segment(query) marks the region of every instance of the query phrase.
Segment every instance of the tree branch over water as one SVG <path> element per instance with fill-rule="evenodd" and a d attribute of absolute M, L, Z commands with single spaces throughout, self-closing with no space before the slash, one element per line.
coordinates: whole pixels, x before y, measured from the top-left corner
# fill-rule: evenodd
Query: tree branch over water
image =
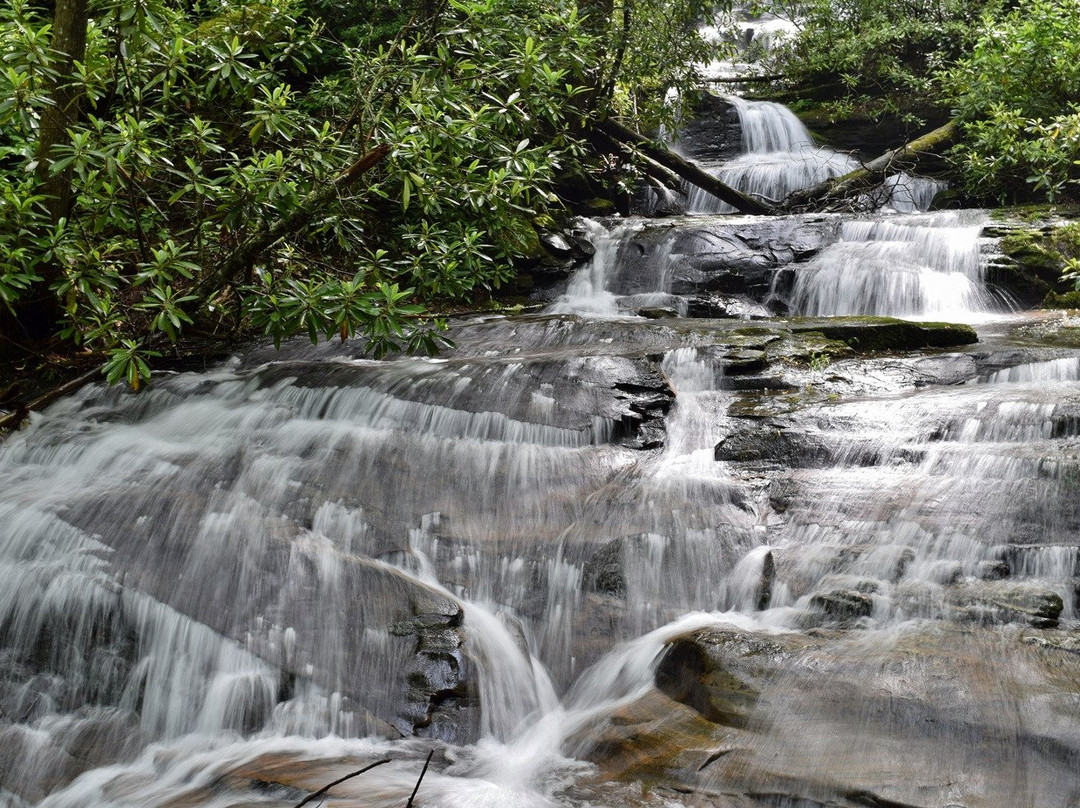
<path fill-rule="evenodd" d="M 811 187 L 791 193 L 781 204 L 783 211 L 806 210 L 819 210 L 829 204 L 856 196 L 883 182 L 889 175 L 904 170 L 911 170 L 927 157 L 938 154 L 953 143 L 957 136 L 957 125 L 951 121 L 942 126 L 881 155 L 848 174 L 826 180 Z"/>
<path fill-rule="evenodd" d="M 648 157 L 692 184 L 706 191 L 732 206 L 742 213 L 755 214 L 770 214 L 775 212 L 771 206 L 753 198 L 727 185 L 704 170 L 667 149 L 657 145 L 653 141 L 610 118 L 595 124 L 597 129 L 618 143 L 630 145 L 638 149 Z"/>
<path fill-rule="evenodd" d="M 391 758 L 387 758 L 375 762 L 364 767 L 359 770 L 342 777 L 328 784 L 318 791 L 311 794 L 298 803 L 293 808 L 301 808 L 316 799 L 324 795 L 332 788 L 348 780 L 356 777 L 374 768 L 391 762 Z"/>

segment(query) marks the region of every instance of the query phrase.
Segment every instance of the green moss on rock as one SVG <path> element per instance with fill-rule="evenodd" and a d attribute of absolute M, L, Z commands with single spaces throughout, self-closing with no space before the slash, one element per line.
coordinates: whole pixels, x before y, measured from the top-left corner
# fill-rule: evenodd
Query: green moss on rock
<path fill-rule="evenodd" d="M 858 352 L 898 351 L 937 347 L 950 347 L 976 343 L 978 339 L 976 332 L 971 326 L 963 324 L 928 322 L 915 322 L 883 317 L 856 316 L 831 318 L 800 318 L 790 321 L 792 332 L 796 334 L 817 333 L 827 339 L 841 342 Z"/>
<path fill-rule="evenodd" d="M 1062 293 L 1058 293 L 1051 291 L 1045 297 L 1041 305 L 1042 308 L 1053 309 L 1080 309 L 1080 291 L 1074 291 Z"/>
<path fill-rule="evenodd" d="M 1007 288 L 1021 300 L 1034 303 L 1045 295 L 1051 302 L 1042 305 L 1059 308 L 1068 305 L 1056 301 L 1056 297 L 1069 290 L 1069 283 L 1061 279 L 1071 262 L 1080 261 L 1080 221 L 1063 224 L 1036 224 L 1028 226 L 1011 225 L 1007 227 L 986 229 L 989 235 L 1001 234 L 1000 248 L 1005 260 L 991 266 L 990 281 Z"/>
<path fill-rule="evenodd" d="M 608 199 L 597 197 L 582 201 L 579 206 L 582 212 L 587 215 L 600 216 L 610 215 L 616 212 L 616 207 L 614 202 Z"/>

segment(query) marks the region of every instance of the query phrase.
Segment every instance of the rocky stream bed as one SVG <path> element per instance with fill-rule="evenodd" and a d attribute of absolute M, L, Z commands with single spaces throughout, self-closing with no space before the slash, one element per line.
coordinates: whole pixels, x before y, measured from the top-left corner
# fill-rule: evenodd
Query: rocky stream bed
<path fill-rule="evenodd" d="M 0 446 L 0 806 L 293 807 L 326 784 L 388 759 L 320 796 L 326 806 L 403 807 L 416 787 L 417 808 L 948 806 L 1077 806 L 1080 798 L 1080 320 L 1067 313 L 1017 311 L 1034 277 L 1001 245 L 1010 228 L 978 211 L 896 212 L 755 218 L 709 214 L 582 223 L 579 237 L 594 255 L 571 272 L 538 271 L 529 290 L 542 312 L 457 318 L 450 326 L 454 346 L 435 359 L 397 356 L 374 362 L 353 342 L 251 349 L 209 372 L 162 374 L 141 394 L 92 384 L 56 403 Z"/>

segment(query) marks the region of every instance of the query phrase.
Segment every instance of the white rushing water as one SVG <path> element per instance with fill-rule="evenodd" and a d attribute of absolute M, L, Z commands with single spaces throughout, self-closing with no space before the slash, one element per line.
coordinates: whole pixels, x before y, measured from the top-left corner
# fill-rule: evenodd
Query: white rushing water
<path fill-rule="evenodd" d="M 391 623 L 403 605 L 420 597 L 466 626 L 460 653 L 439 628 L 428 678 L 467 662 L 476 691 L 479 743 L 458 749 L 454 766 L 432 779 L 437 805 L 545 805 L 586 766 L 561 757 L 566 738 L 648 687 L 653 663 L 666 638 L 722 618 L 678 616 L 717 603 L 706 575 L 696 589 L 680 594 L 681 572 L 627 578 L 642 605 L 622 621 L 630 643 L 593 662 L 574 663 L 573 617 L 581 591 L 581 565 L 561 560 L 557 542 L 548 558 L 531 559 L 539 525 L 553 537 L 592 526 L 591 511 L 658 531 L 657 560 L 723 568 L 713 535 L 667 515 L 659 502 L 719 486 L 707 501 L 727 500 L 727 483 L 707 458 L 694 398 L 714 388 L 711 364 L 677 352 L 666 367 L 684 390 L 660 490 L 638 483 L 656 501 L 619 515 L 587 495 L 631 470 L 633 458 L 591 449 L 611 432 L 603 423 L 557 427 L 559 414 L 529 397 L 513 408 L 535 421 L 457 408 L 484 383 L 505 398 L 517 364 L 362 363 L 323 366 L 352 384 L 314 388 L 295 382 L 304 368 L 177 377 L 136 398 L 90 389 L 64 403 L 0 451 L 1 511 L 7 523 L 0 542 L 0 625 L 9 677 L 30 659 L 49 673 L 0 695 L 19 721 L 7 729 L 6 787 L 36 804 L 43 781 L 86 767 L 66 757 L 73 748 L 101 764 L 45 805 L 145 805 L 214 780 L 213 765 L 233 765 L 283 747 L 288 736 L 360 738 L 387 734 L 386 708 L 405 699 L 416 629 Z M 389 783 L 382 772 L 388 803 L 402 796 L 416 767 Z M 537 618 L 526 618 L 542 570 L 547 593 Z M 476 544 L 446 542 L 446 521 Z M 468 504 L 466 509 L 431 510 L 440 501 Z M 486 541 L 502 541 L 504 552 L 480 551 Z M 528 531 L 518 550 L 508 538 L 520 529 Z M 683 455 L 699 457 L 680 471 Z"/>
<path fill-rule="evenodd" d="M 778 202 L 793 191 L 848 172 L 859 165 L 853 158 L 826 148 L 817 148 L 808 130 L 787 106 L 773 102 L 747 101 L 736 96 L 731 96 L 726 98 L 734 107 L 739 119 L 742 136 L 742 155 L 718 166 L 709 168 L 725 183 L 753 197 Z M 700 189 L 692 188 L 689 195 L 688 210 L 700 213 L 732 213 L 735 209 Z"/>
<path fill-rule="evenodd" d="M 587 237 L 594 246 L 595 252 L 585 266 L 575 273 L 564 296 L 551 306 L 551 312 L 559 314 L 578 314 L 600 316 L 614 316 L 620 314 L 617 297 L 608 288 L 617 268 L 619 250 L 623 248 L 627 239 L 635 231 L 635 226 L 630 224 L 618 225 L 610 231 L 598 222 L 586 219 L 584 223 Z"/>
<path fill-rule="evenodd" d="M 564 294 L 547 309 L 554 314 L 571 314 L 592 317 L 620 317 L 631 316 L 644 308 L 670 308 L 679 315 L 686 315 L 686 305 L 683 299 L 671 294 L 672 239 L 661 239 L 658 245 L 648 248 L 633 239 L 645 224 L 641 220 L 613 221 L 607 225 L 593 220 L 582 220 L 586 233 L 595 250 L 594 255 L 574 273 Z M 648 250 L 647 262 L 651 272 L 644 278 L 627 271 L 627 258 L 632 252 L 642 256 Z"/>
<path fill-rule="evenodd" d="M 1026 363 L 994 372 L 985 381 L 992 384 L 1001 384 L 1039 382 L 1043 383 L 1080 381 L 1080 357 L 1064 357 L 1058 359 L 1036 362 Z"/>
<path fill-rule="evenodd" d="M 786 105 L 764 101 L 748 101 L 737 96 L 725 96 L 738 116 L 742 141 L 742 154 L 734 159 L 706 167 L 726 184 L 752 197 L 777 203 L 793 192 L 851 172 L 861 166 L 858 157 L 815 144 L 812 135 L 793 112 Z M 886 179 L 865 201 L 865 207 L 907 213 L 927 210 L 936 194 L 945 188 L 945 183 L 901 172 Z M 697 213 L 730 213 L 736 209 L 696 187 L 689 191 L 688 210 Z"/>
<path fill-rule="evenodd" d="M 1000 311 L 1001 306 L 985 289 L 985 264 L 980 253 L 979 236 L 985 217 L 966 211 L 844 221 L 839 239 L 797 269 L 791 309 L 801 315 L 881 315 L 966 322 Z"/>
<path fill-rule="evenodd" d="M 924 391 L 910 379 L 889 388 L 851 364 L 807 369 L 787 326 L 650 321 L 630 314 L 652 305 L 687 313 L 674 276 L 692 250 L 746 251 L 755 270 L 785 251 L 779 240 L 754 247 L 740 220 L 717 237 L 685 239 L 635 220 L 584 224 L 597 252 L 543 317 L 458 322 L 455 348 L 440 360 L 354 358 L 343 344 L 252 354 L 209 373 L 162 377 L 140 395 L 90 386 L 57 404 L 0 447 L 0 807 L 292 806 L 328 783 L 386 758 L 390 761 L 334 788 L 332 804 L 402 808 L 433 753 L 417 808 L 647 808 L 851 804 L 1060 805 L 1075 791 L 1075 701 L 1052 677 L 1069 681 L 1070 659 L 1059 655 L 1043 680 L 1036 643 L 1067 642 L 1077 616 L 1080 359 L 1067 349 L 1020 352 Z M 1001 307 L 986 290 L 978 213 L 896 214 L 928 205 L 932 187 L 898 176 L 885 215 L 816 222 L 836 239 L 789 265 L 791 312 L 803 315 L 868 314 L 978 322 Z M 770 198 L 848 169 L 851 158 L 818 148 L 788 109 L 738 100 L 746 156 L 718 169 L 728 182 Z M 686 693 L 657 689 L 661 660 L 696 631 L 726 663 L 707 670 L 705 657 L 683 657 Z M 864 393 L 846 400 L 814 389 L 837 379 Z M 747 436 L 742 459 L 720 460 L 722 445 Z M 634 769 L 665 742 L 677 752 Z M 1065 632 L 1022 635 L 1057 623 L 1056 597 Z M 931 761 L 913 773 L 912 754 Z"/>

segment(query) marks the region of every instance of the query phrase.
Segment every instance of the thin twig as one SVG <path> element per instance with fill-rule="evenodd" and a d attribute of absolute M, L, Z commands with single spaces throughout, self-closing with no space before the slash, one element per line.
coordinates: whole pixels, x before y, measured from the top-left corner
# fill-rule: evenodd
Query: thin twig
<path fill-rule="evenodd" d="M 430 750 L 424 765 L 410 797 L 406 805 L 406 808 L 412 808 L 413 802 L 422 781 L 425 775 L 431 760 L 434 753 L 434 749 Z"/>
<path fill-rule="evenodd" d="M 345 781 L 358 776 L 378 766 L 391 762 L 391 758 L 386 758 L 375 762 L 357 771 L 342 777 L 330 783 L 318 791 L 310 795 L 297 804 L 294 808 L 300 808 L 319 797 L 325 794 L 333 787 Z"/>

